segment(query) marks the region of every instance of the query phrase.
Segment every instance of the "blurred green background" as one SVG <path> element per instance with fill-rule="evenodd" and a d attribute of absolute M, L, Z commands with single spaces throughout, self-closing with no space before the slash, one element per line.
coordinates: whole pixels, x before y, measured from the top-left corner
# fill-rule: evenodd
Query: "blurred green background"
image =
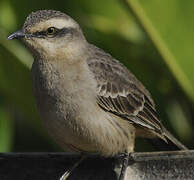
<path fill-rule="evenodd" d="M 157 105 L 157 108 L 164 125 L 177 137 L 190 148 L 194 148 L 194 133 L 193 131 L 194 125 L 194 52 L 193 48 L 194 42 L 194 1 L 190 0 L 185 1 L 175 0 L 148 0 L 144 1 L 140 0 L 65 0 L 66 1 L 57 0 L 53 1 L 41 0 L 28 1 L 24 0 L 0 0 L 0 152 L 35 151 L 56 151 L 61 150 L 47 135 L 46 131 L 43 127 L 34 104 L 34 99 L 32 93 L 30 74 L 30 69 L 33 59 L 23 44 L 18 41 L 7 41 L 6 36 L 10 33 L 22 27 L 26 17 L 30 12 L 42 9 L 53 9 L 62 11 L 73 17 L 81 26 L 88 41 L 104 49 L 125 64 L 143 83 L 151 93 Z M 138 140 L 136 148 L 137 151 L 148 151 L 152 148 L 141 140 Z"/>

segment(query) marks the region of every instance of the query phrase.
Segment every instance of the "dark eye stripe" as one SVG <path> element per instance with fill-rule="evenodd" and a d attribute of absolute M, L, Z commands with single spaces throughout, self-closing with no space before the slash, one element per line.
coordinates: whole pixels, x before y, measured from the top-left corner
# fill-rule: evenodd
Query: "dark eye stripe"
<path fill-rule="evenodd" d="M 60 30 L 56 35 L 56 37 L 62 37 L 66 35 L 66 34 L 70 34 L 75 36 L 79 34 L 79 30 L 77 28 L 73 28 L 69 27 L 70 28 L 66 28 L 60 29 Z"/>
<path fill-rule="evenodd" d="M 55 28 L 55 33 L 49 38 L 56 37 L 60 37 L 64 36 L 69 33 L 72 33 L 77 30 L 74 28 L 65 28 L 59 29 Z M 43 31 L 36 32 L 30 35 L 33 37 L 41 38 L 45 38 L 48 37 L 47 32 L 47 30 Z"/>
<path fill-rule="evenodd" d="M 36 32 L 32 34 L 33 37 L 42 38 L 44 38 L 46 35 L 46 31 L 39 31 L 41 32 Z"/>
<path fill-rule="evenodd" d="M 48 37 L 47 36 L 47 30 L 43 31 L 39 31 L 32 34 L 33 37 L 42 38 Z M 54 32 L 53 37 L 57 35 L 56 34 L 61 30 L 56 28 L 55 29 L 55 34 Z"/>

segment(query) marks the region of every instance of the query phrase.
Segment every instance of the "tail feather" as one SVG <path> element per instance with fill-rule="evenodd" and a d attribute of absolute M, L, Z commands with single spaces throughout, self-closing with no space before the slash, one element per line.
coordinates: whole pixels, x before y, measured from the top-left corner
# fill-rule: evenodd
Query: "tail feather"
<path fill-rule="evenodd" d="M 175 138 L 168 130 L 164 129 L 163 130 L 163 134 L 165 138 L 165 140 L 161 139 L 162 138 L 158 138 L 150 139 L 150 140 L 153 145 L 154 146 L 158 149 L 160 150 L 167 151 L 185 150 L 188 150 L 188 148 Z"/>
<path fill-rule="evenodd" d="M 171 144 L 177 148 L 177 150 L 188 150 L 188 148 L 184 145 L 171 134 L 168 130 L 164 129 L 164 134 L 167 140 L 168 144 Z"/>

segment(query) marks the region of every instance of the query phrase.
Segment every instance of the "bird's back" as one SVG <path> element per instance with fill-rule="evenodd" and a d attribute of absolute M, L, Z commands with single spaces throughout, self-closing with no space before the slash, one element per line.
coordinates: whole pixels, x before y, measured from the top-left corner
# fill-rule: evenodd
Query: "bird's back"
<path fill-rule="evenodd" d="M 168 146 L 167 149 L 172 147 L 173 150 L 180 149 L 187 149 L 184 145 L 174 138 L 163 126 L 156 111 L 154 102 L 150 94 L 139 80 L 122 64 L 117 60 L 107 53 L 93 45 L 89 44 L 89 48 L 93 55 L 87 61 L 89 67 L 95 78 L 97 82 L 98 103 L 100 107 L 106 111 L 114 114 L 120 117 L 124 120 L 126 120 L 133 124 L 136 128 L 136 136 L 158 139 L 161 139 L 162 143 L 159 144 L 169 144 L 169 148 Z M 158 140 L 152 141 L 156 144 L 158 144 Z"/>

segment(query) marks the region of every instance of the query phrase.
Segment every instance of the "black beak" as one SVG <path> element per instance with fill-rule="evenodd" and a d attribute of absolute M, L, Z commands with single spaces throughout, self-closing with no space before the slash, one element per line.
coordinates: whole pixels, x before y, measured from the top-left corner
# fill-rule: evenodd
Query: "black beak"
<path fill-rule="evenodd" d="M 17 39 L 21 39 L 25 37 L 25 33 L 21 30 L 19 30 L 11 34 L 7 37 L 8 40 Z"/>

